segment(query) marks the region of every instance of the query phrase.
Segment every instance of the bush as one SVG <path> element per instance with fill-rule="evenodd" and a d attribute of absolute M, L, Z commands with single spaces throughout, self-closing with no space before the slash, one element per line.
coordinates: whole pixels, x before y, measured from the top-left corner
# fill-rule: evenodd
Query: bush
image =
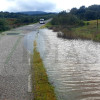
<path fill-rule="evenodd" d="M 0 31 L 5 31 L 9 29 L 10 29 L 10 28 L 6 20 L 7 19 L 0 19 Z"/>
<path fill-rule="evenodd" d="M 57 16 L 55 16 L 51 22 L 52 25 L 69 25 L 80 26 L 84 25 L 84 22 L 78 18 L 74 15 L 67 13 L 64 11 L 60 12 Z"/>
<path fill-rule="evenodd" d="M 87 26 L 88 25 L 91 23 L 87 22 Z"/>

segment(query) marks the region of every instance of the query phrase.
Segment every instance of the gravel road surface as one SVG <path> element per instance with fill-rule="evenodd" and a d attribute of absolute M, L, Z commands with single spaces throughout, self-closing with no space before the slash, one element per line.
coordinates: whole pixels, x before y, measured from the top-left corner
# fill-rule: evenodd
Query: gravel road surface
<path fill-rule="evenodd" d="M 0 35 L 0 100 L 31 100 L 33 98 L 31 94 L 31 89 L 30 77 L 30 73 L 29 54 L 25 48 L 24 47 L 23 42 L 24 36 L 33 31 L 38 31 L 38 30 L 41 25 L 38 23 L 34 24 L 25 26 L 10 30 L 10 31 L 3 32 L 4 35 Z M 11 33 L 13 34 L 10 34 Z M 18 34 L 15 34 L 16 33 Z"/>

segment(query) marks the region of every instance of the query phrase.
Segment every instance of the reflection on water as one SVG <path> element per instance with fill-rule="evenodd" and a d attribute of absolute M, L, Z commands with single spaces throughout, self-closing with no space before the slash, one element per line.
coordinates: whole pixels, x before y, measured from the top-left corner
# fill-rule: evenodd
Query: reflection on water
<path fill-rule="evenodd" d="M 91 41 L 73 40 L 66 40 L 58 38 L 56 36 L 57 33 L 47 29 L 42 29 L 44 30 L 40 30 L 38 36 L 37 40 L 38 44 L 38 50 L 39 50 L 44 61 L 45 66 L 47 71 L 50 82 L 55 86 L 55 90 L 58 98 L 58 100 L 100 100 L 100 44 Z"/>
<path fill-rule="evenodd" d="M 30 32 L 29 34 L 25 35 L 24 40 L 24 47 L 28 49 L 27 50 L 31 53 L 33 53 L 33 47 L 34 49 L 33 44 L 33 42 L 36 38 L 37 31 L 33 31 L 35 32 Z"/>

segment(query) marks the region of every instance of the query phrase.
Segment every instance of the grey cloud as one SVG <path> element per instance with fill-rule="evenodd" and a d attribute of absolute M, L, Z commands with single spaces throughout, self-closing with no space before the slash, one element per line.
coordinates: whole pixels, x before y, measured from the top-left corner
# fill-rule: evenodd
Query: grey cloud
<path fill-rule="evenodd" d="M 19 0 L 21 1 L 18 0 L 16 3 L 16 5 L 14 8 L 13 6 L 8 9 L 11 11 L 32 11 L 36 10 L 41 11 L 50 11 L 54 10 L 56 5 L 55 4 L 48 1 L 47 3 L 47 1 L 43 2 L 39 1 L 41 2 L 33 0 L 26 1 L 22 0 L 23 1 Z"/>

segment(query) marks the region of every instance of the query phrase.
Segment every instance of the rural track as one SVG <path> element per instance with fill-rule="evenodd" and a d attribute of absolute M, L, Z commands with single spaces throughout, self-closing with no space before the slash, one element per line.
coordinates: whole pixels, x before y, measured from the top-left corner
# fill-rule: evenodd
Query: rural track
<path fill-rule="evenodd" d="M 34 24 L 33 24 L 25 26 L 10 30 L 10 31 L 3 32 L 4 35 L 0 35 L 0 100 L 32 100 L 33 96 L 31 89 L 31 84 L 30 77 L 31 79 L 30 71 L 31 67 L 29 63 L 30 55 L 27 51 L 25 47 L 24 46 L 23 39 L 24 41 L 24 36 L 33 31 L 38 31 L 38 30 L 42 25 L 38 23 Z M 13 35 L 15 34 L 13 33 L 19 33 L 17 34 Z M 10 34 L 11 32 L 11 36 Z"/>

